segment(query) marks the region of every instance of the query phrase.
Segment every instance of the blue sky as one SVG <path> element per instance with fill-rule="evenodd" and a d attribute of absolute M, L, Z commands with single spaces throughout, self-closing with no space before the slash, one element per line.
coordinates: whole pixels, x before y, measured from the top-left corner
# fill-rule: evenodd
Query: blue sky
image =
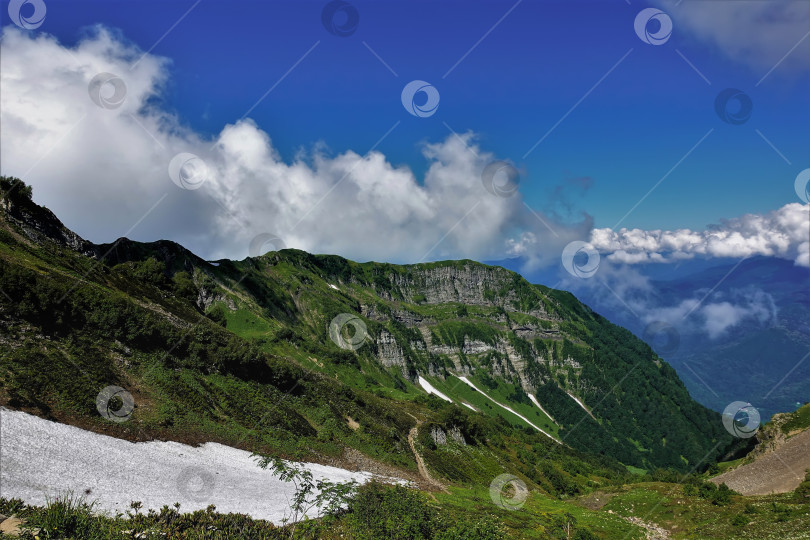
<path fill-rule="evenodd" d="M 808 75 L 773 73 L 758 87 L 754 86 L 765 72 L 733 60 L 677 28 L 665 46 L 645 45 L 632 30 L 633 20 L 642 5 L 615 1 L 585 2 L 521 2 L 447 77 L 442 77 L 514 4 L 510 2 L 353 2 L 361 18 L 356 32 L 347 38 L 329 35 L 319 21 L 324 2 L 222 2 L 203 0 L 151 52 L 171 58 L 173 75 L 165 100 L 193 128 L 211 135 L 242 116 L 316 41 L 320 43 L 250 115 L 271 137 L 283 156 L 291 158 L 298 148 L 322 141 L 337 152 L 349 148 L 364 153 L 399 119 L 404 123 L 380 147 L 393 163 L 406 163 L 419 173 L 426 166 L 416 143 L 444 138 L 449 126 L 457 132 L 475 131 L 485 148 L 520 165 L 527 172 L 521 187 L 527 202 L 542 209 L 550 191 L 565 178 L 592 177 L 594 186 L 576 205 L 594 216 L 597 227 L 612 227 L 711 127 L 716 131 L 621 225 L 646 228 L 702 227 L 725 217 L 771 210 L 795 199 L 791 184 L 779 180 L 796 176 L 794 170 L 754 130 L 759 129 L 791 162 L 802 168 L 810 166 L 810 133 L 799 115 L 808 112 Z M 41 30 L 56 34 L 66 45 L 76 41 L 86 26 L 101 23 L 117 29 L 144 49 L 152 46 L 195 2 L 103 1 L 48 2 L 48 18 Z M 439 112 L 430 118 L 403 117 L 399 96 L 402 86 L 413 78 L 432 82 L 442 94 Z M 713 110 L 714 95 L 728 86 L 748 92 L 755 104 L 752 119 L 741 127 L 722 123 Z M 633 51 L 525 160 L 522 156 L 632 47 Z M 674 51 L 679 50 L 712 82 L 710 86 Z M 398 74 L 396 78 L 362 43 L 364 41 Z"/>
<path fill-rule="evenodd" d="M 423 156 L 424 145 L 444 140 L 452 133 L 474 133 L 479 149 L 513 162 L 523 173 L 520 186 L 522 200 L 534 209 L 573 223 L 592 215 L 595 228 L 613 227 L 673 168 L 662 183 L 620 223 L 622 227 L 696 229 L 747 213 L 763 214 L 797 201 L 792 179 L 810 164 L 810 134 L 808 130 L 810 74 L 803 59 L 810 57 L 810 39 L 801 42 L 785 61 L 778 61 L 801 36 L 791 25 L 762 27 L 765 38 L 784 37 L 768 57 L 749 53 L 730 40 L 727 19 L 704 25 L 699 14 L 665 1 L 654 4 L 672 15 L 674 29 L 670 39 L 659 47 L 642 42 L 632 28 L 637 13 L 650 5 L 636 0 L 495 2 L 351 1 L 360 18 L 356 32 L 346 37 L 331 35 L 321 23 L 323 1 L 268 2 L 260 1 L 54 1 L 47 1 L 47 19 L 35 32 L 53 35 L 66 47 L 73 47 L 98 24 L 115 30 L 151 57 L 168 58 L 166 85 L 149 102 L 175 115 L 180 126 L 210 140 L 256 105 L 247 116 L 272 139 L 272 145 L 286 163 L 322 144 L 332 156 L 351 150 L 363 155 L 397 122 L 401 123 L 376 147 L 392 165 L 410 167 L 420 183 L 430 163 Z M 400 101 L 401 88 L 415 78 L 434 84 L 441 97 L 437 113 L 425 119 L 406 114 Z M 713 110 L 716 94 L 730 86 L 749 94 L 754 106 L 751 118 L 741 126 L 724 123 Z M 743 17 L 753 29 L 767 13 Z M 749 28 L 741 27 L 739 41 L 752 40 Z M 747 2 L 727 2 L 735 10 L 745 10 Z M 588 190 L 576 187 L 580 178 L 588 178 Z"/>

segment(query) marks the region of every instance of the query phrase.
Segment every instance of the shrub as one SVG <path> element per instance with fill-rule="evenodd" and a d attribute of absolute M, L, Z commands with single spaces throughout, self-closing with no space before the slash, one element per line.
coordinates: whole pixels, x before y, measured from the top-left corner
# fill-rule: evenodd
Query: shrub
<path fill-rule="evenodd" d="M 451 516 L 429 505 L 425 496 L 420 492 L 400 486 L 389 486 L 375 482 L 370 482 L 359 489 L 357 494 L 349 506 L 349 511 L 346 520 L 354 538 L 361 540 L 500 540 L 506 538 L 504 530 L 494 518 L 486 517 L 473 521 L 469 521 Z"/>
<path fill-rule="evenodd" d="M 777 522 L 784 522 L 789 520 L 792 512 L 790 508 L 786 505 L 780 504 L 775 502 L 771 502 L 771 509 L 775 517 Z"/>
<path fill-rule="evenodd" d="M 223 327 L 227 327 L 227 321 L 226 308 L 221 304 L 217 304 L 205 314 L 212 321 Z"/>
<path fill-rule="evenodd" d="M 737 527 L 742 527 L 748 524 L 749 520 L 748 518 L 741 514 L 736 514 L 731 520 L 731 524 Z"/>
<path fill-rule="evenodd" d="M 756 514 L 758 513 L 758 509 L 754 505 L 750 503 L 746 503 L 743 512 L 746 514 L 751 515 Z"/>
<path fill-rule="evenodd" d="M 733 492 L 725 483 L 721 483 L 718 487 L 711 495 L 709 498 L 712 504 L 719 506 L 724 506 L 730 504 L 731 500 L 731 496 Z"/>
<path fill-rule="evenodd" d="M 588 529 L 584 529 L 580 528 L 581 529 L 577 529 L 573 537 L 573 540 L 599 540 L 599 537 L 597 536 Z"/>
<path fill-rule="evenodd" d="M 32 200 L 32 187 L 19 179 L 20 178 L 0 176 L 0 188 L 11 200 L 16 202 Z"/>
<path fill-rule="evenodd" d="M 349 507 L 348 523 L 358 539 L 367 540 L 385 539 L 398 540 L 420 540 L 433 538 L 433 529 L 430 523 L 436 520 L 436 511 L 428 506 L 423 495 L 416 491 L 400 486 L 389 487 L 376 482 L 371 482 L 360 489 Z"/>
<path fill-rule="evenodd" d="M 185 271 L 182 271 L 175 273 L 172 279 L 174 288 L 175 295 L 190 301 L 196 301 L 198 294 L 197 288 L 195 285 L 189 273 Z"/>

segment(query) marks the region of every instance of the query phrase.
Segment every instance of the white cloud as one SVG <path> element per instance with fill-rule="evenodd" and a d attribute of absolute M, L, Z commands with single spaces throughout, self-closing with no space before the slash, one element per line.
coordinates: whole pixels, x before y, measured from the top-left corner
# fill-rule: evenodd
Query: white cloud
<path fill-rule="evenodd" d="M 674 292 L 653 283 L 635 267 L 622 262 L 602 260 L 594 279 L 577 279 L 563 272 L 559 288 L 570 290 L 576 295 L 587 298 L 590 305 L 597 311 L 603 310 L 626 317 L 625 324 L 635 326 L 639 320 L 644 325 L 662 322 L 674 327 L 682 335 L 704 335 L 712 339 L 720 338 L 729 331 L 742 325 L 762 327 L 778 324 L 778 312 L 774 299 L 770 294 L 755 286 L 735 287 L 725 290 L 700 289 Z"/>
<path fill-rule="evenodd" d="M 707 332 L 711 338 L 715 338 L 722 334 L 729 328 L 737 324 L 747 313 L 743 307 L 735 306 L 728 302 L 723 302 L 708 305 L 703 308 L 703 312 L 706 322 L 706 328 Z"/>
<path fill-rule="evenodd" d="M 759 2 L 744 0 L 710 1 L 686 1 L 675 4 L 670 0 L 656 0 L 660 7 L 672 16 L 676 32 L 682 31 L 700 41 L 709 43 L 730 59 L 749 65 L 758 76 L 763 76 L 784 57 L 779 67 L 779 74 L 798 74 L 810 68 L 810 38 L 806 39 L 786 57 L 784 56 L 799 43 L 810 28 L 810 2 L 803 0 L 771 0 Z"/>
<path fill-rule="evenodd" d="M 747 257 L 756 255 L 778 257 L 793 260 L 797 265 L 810 266 L 808 254 L 810 241 L 810 204 L 790 203 L 765 215 L 749 214 L 736 218 L 725 220 L 718 225 L 713 225 L 702 231 L 683 229 L 671 231 L 631 229 L 593 229 L 589 242 L 610 260 L 628 264 L 656 262 L 667 262 L 699 256 L 714 257 Z"/>
<path fill-rule="evenodd" d="M 728 330 L 746 320 L 761 325 L 765 325 L 777 322 L 777 309 L 771 295 L 755 288 L 751 288 L 743 290 L 733 290 L 726 294 L 729 298 L 721 301 L 708 303 L 700 308 L 700 314 L 704 321 L 706 333 L 713 339 L 721 336 Z M 724 295 L 717 295 L 718 299 Z"/>
<path fill-rule="evenodd" d="M 400 262 L 453 258 L 494 259 L 519 255 L 528 258 L 528 269 L 558 262 L 565 244 L 588 238 L 609 260 L 626 262 L 665 261 L 698 255 L 715 256 L 774 255 L 810 265 L 807 205 L 791 204 L 765 216 L 747 215 L 703 231 L 593 230 L 590 216 L 570 224 L 572 209 L 567 192 L 587 190 L 590 178 L 573 179 L 552 194 L 553 210 L 543 213 L 528 210 L 519 192 L 508 198 L 493 197 L 481 184 L 481 171 L 495 156 L 480 148 L 471 132 L 422 147 L 428 171 L 418 179 L 408 167 L 392 165 L 379 150 L 363 157 L 350 150 L 332 154 L 320 144 L 287 162 L 280 157 L 268 133 L 248 119 L 225 126 L 214 138 L 199 135 L 159 104 L 163 89 L 170 76 L 170 61 L 143 52 L 120 35 L 100 27 L 73 48 L 64 47 L 52 37 L 5 28 L 2 40 L 3 65 L 0 74 L 0 166 L 3 174 L 19 176 L 34 186 L 35 199 L 53 210 L 70 227 L 94 242 L 110 242 L 123 235 L 142 240 L 173 239 L 206 258 L 245 257 L 253 237 L 268 232 L 281 237 L 287 246 L 314 252 L 335 253 L 355 259 Z M 168 175 L 168 162 L 181 151 L 202 156 L 210 170 L 209 180 L 197 191 L 184 191 L 173 184 Z M 117 74 L 127 83 L 127 97 L 120 109 L 98 108 L 88 96 L 88 82 L 102 71 Z M 382 133 L 397 120 L 393 118 L 380 127 Z"/>
<path fill-rule="evenodd" d="M 350 150 L 330 156 L 321 144 L 286 163 L 278 154 L 269 135 L 249 119 L 225 126 L 211 141 L 184 126 L 182 121 L 155 104 L 169 75 L 170 62 L 143 52 L 120 36 L 101 28 L 71 49 L 42 33 L 34 38 L 9 26 L 4 31 L 0 124 L 2 173 L 19 176 L 34 186 L 35 200 L 49 207 L 72 228 L 92 241 L 111 241 L 122 235 L 148 240 L 167 238 L 180 242 L 205 257 L 245 257 L 252 238 L 261 233 L 274 233 L 289 246 L 315 252 L 335 253 L 361 260 L 412 261 L 464 257 L 484 259 L 502 257 L 516 242 L 529 243 L 533 260 L 555 259 L 567 241 L 587 235 L 590 221 L 567 226 L 550 217 L 537 214 L 554 229 L 554 234 L 527 210 L 519 193 L 508 199 L 488 194 L 481 182 L 481 170 L 496 157 L 480 148 L 470 133 L 425 146 L 422 151 L 429 166 L 423 179 L 418 179 L 408 167 L 392 165 L 379 150 L 363 157 Z M 170 160 L 181 151 L 196 154 L 204 160 L 210 172 L 208 181 L 197 191 L 184 191 L 172 184 L 167 171 Z M 100 72 L 110 72 L 124 79 L 128 91 L 124 104 L 115 110 L 97 107 L 88 96 L 88 82 Z M 130 232 L 130 228 L 160 199 L 160 204 Z M 393 125 L 397 117 L 381 125 L 381 132 Z"/>

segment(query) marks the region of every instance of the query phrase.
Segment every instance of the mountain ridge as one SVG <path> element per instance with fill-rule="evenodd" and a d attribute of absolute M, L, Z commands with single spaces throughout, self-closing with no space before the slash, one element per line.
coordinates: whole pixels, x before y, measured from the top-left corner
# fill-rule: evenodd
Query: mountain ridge
<path fill-rule="evenodd" d="M 158 322 L 148 321 L 146 336 L 138 328 L 124 347 L 148 351 L 158 333 L 178 334 L 180 359 L 170 352 L 163 362 L 212 374 L 227 374 L 259 382 L 278 378 L 257 353 L 269 354 L 278 363 L 289 362 L 384 399 L 394 397 L 412 401 L 419 396 L 417 376 L 425 375 L 460 403 L 469 392 L 457 379 L 466 376 L 524 416 L 527 412 L 575 449 L 610 455 L 626 464 L 644 468 L 690 468 L 714 459 L 729 442 L 717 415 L 695 404 L 671 368 L 628 331 L 614 326 L 566 293 L 530 283 L 512 271 L 467 260 L 398 265 L 383 263 L 356 263 L 334 255 L 314 255 L 296 250 L 282 250 L 239 261 L 221 260 L 214 266 L 172 241 L 143 243 L 122 239 L 112 244 L 93 244 L 69 233 L 56 216 L 22 197 L 5 196 L 3 205 L 10 232 L 17 228 L 36 246 L 44 231 L 52 233 L 57 249 L 75 251 L 95 262 L 58 253 L 60 273 L 77 273 L 78 281 L 66 287 L 66 297 L 89 284 L 121 295 L 121 305 L 134 314 L 132 299 L 149 308 L 161 325 L 173 321 L 174 329 L 154 330 Z M 361 319 L 368 333 L 358 350 L 342 350 L 329 336 L 329 323 L 342 313 Z M 223 336 L 215 352 L 201 349 L 200 343 L 184 343 L 184 332 L 201 330 Z M 53 327 L 71 333 L 70 316 L 105 326 L 74 311 L 59 314 L 58 307 Z M 482 405 L 485 413 L 526 428 L 526 423 Z M 26 291 L 6 280 L 7 294 L 25 296 Z M 536 409 L 527 395 L 534 397 L 556 422 Z M 593 415 L 587 417 L 576 399 L 589 406 Z M 298 418 L 299 430 L 313 421 Z"/>

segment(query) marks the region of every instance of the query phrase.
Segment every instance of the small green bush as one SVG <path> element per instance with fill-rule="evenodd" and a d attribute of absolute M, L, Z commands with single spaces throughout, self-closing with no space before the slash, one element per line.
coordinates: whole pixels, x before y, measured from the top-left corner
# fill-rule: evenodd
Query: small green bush
<path fill-rule="evenodd" d="M 375 482 L 370 482 L 359 489 L 357 494 L 350 504 L 346 520 L 354 537 L 359 540 L 500 540 L 506 538 L 504 530 L 493 518 L 485 517 L 472 522 L 449 515 L 429 505 L 425 495 L 420 492 L 400 486 L 389 486 Z"/>
<path fill-rule="evenodd" d="M 741 514 L 739 514 L 734 516 L 731 520 L 731 524 L 737 527 L 742 527 L 748 524 L 749 520 L 748 518 Z"/>
<path fill-rule="evenodd" d="M 423 540 L 433 538 L 433 529 L 430 524 L 436 520 L 436 511 L 428 506 L 423 495 L 416 491 L 400 486 L 389 487 L 372 481 L 360 489 L 354 500 L 350 503 L 348 520 L 351 529 L 359 540 L 389 539 L 394 540 Z"/>

